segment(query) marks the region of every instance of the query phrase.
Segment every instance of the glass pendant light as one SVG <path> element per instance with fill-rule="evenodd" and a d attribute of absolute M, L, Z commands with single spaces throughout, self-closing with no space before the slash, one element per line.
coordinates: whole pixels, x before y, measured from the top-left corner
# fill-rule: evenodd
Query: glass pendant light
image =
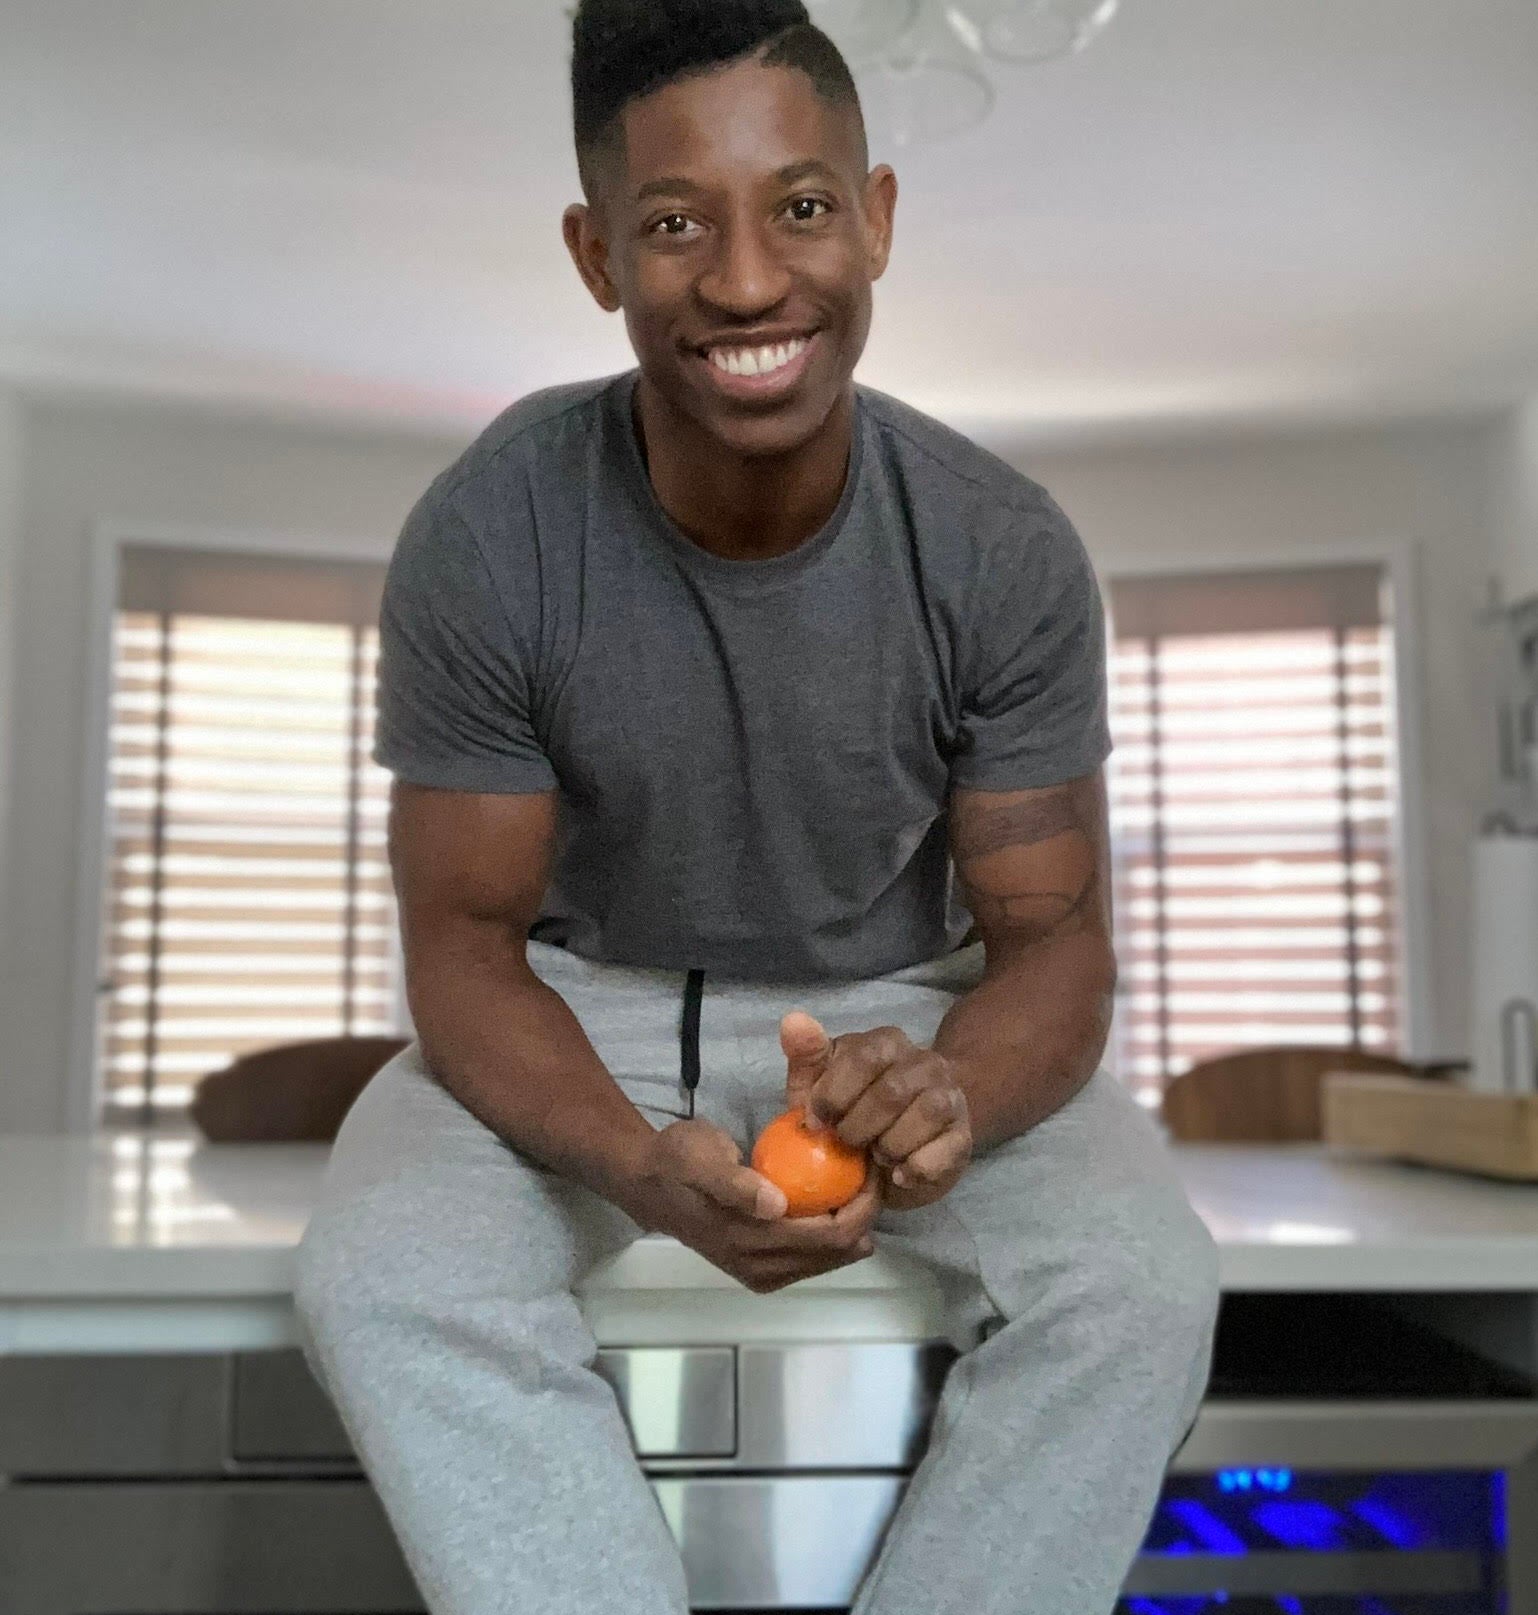
<path fill-rule="evenodd" d="M 863 63 L 876 57 L 899 40 L 913 26 L 921 0 L 808 0 L 808 9 L 813 22 L 831 37 L 852 64 Z"/>
<path fill-rule="evenodd" d="M 838 44 L 853 68 L 872 134 L 902 147 L 928 144 L 969 130 L 986 119 L 995 102 L 995 91 L 986 67 L 988 61 L 1040 62 L 1082 51 L 1115 17 L 1121 0 L 806 0 L 812 17 Z"/>
<path fill-rule="evenodd" d="M 923 49 L 898 50 L 860 70 L 856 76 L 861 101 L 869 125 L 878 139 L 884 135 L 900 148 L 929 144 L 965 132 L 983 122 L 994 104 L 994 92 L 987 78 L 969 63 Z"/>
<path fill-rule="evenodd" d="M 1119 0 L 942 0 L 943 10 L 954 34 L 973 51 L 1002 60 L 1028 62 L 1045 60 L 1083 50 L 1109 23 L 1118 9 Z"/>

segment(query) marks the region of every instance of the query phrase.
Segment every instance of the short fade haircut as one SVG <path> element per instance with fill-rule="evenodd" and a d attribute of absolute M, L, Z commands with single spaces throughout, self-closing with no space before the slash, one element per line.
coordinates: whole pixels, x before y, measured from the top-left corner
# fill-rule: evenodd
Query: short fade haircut
<path fill-rule="evenodd" d="M 806 73 L 818 95 L 833 104 L 859 110 L 858 93 L 848 66 L 834 42 L 812 22 L 803 0 L 579 0 L 573 19 L 572 86 L 575 145 L 584 191 L 593 196 L 594 159 L 601 149 L 617 144 L 621 113 L 627 104 L 681 78 L 712 71 L 755 54 L 764 65 L 792 67 Z"/>

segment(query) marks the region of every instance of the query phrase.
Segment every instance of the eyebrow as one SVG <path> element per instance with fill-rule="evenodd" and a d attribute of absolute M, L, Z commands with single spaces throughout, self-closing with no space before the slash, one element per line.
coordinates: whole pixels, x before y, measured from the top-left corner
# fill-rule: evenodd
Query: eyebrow
<path fill-rule="evenodd" d="M 669 176 L 647 181 L 635 191 L 635 201 L 640 202 L 657 196 L 700 196 L 705 189 L 693 181 L 680 177 Z M 774 173 L 773 178 L 779 185 L 787 185 L 811 177 L 821 177 L 836 181 L 837 177 L 829 165 L 819 159 L 805 159 L 782 167 Z"/>

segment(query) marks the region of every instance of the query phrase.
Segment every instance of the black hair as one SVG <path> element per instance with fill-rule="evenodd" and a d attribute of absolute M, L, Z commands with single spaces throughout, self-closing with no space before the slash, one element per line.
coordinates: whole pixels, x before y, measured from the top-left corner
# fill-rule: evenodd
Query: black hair
<path fill-rule="evenodd" d="M 797 68 L 808 76 L 818 94 L 833 104 L 860 107 L 851 72 L 836 45 L 811 20 L 803 0 L 579 0 L 573 19 L 572 85 L 575 144 L 585 189 L 591 193 L 592 156 L 616 134 L 619 115 L 627 103 L 681 77 L 713 70 L 757 52 L 763 64 Z"/>

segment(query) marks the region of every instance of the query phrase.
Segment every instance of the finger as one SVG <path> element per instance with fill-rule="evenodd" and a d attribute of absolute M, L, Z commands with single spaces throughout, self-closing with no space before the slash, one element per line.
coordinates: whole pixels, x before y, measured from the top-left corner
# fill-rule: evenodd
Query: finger
<path fill-rule="evenodd" d="M 872 1144 L 872 1154 L 878 1161 L 900 1164 L 918 1150 L 967 1120 L 966 1096 L 953 1084 L 926 1087 L 919 1091 L 908 1106 Z"/>
<path fill-rule="evenodd" d="M 733 1167 L 713 1180 L 697 1185 L 709 1198 L 722 1207 L 762 1221 L 774 1221 L 783 1218 L 788 1206 L 787 1198 L 780 1188 L 749 1167 Z"/>
<path fill-rule="evenodd" d="M 803 1011 L 792 1011 L 783 1017 L 780 1026 L 780 1042 L 787 1061 L 786 1095 L 787 1109 L 806 1108 L 811 1090 L 823 1073 L 833 1047 L 833 1041 L 815 1018 Z"/>
<path fill-rule="evenodd" d="M 881 1208 L 881 1187 L 879 1177 L 873 1172 L 868 1172 L 860 1191 L 846 1204 L 830 1215 L 836 1232 L 852 1239 L 872 1228 Z"/>
<path fill-rule="evenodd" d="M 868 1202 L 862 1199 L 856 1217 L 839 1224 L 826 1214 L 812 1218 L 788 1218 L 772 1227 L 759 1227 L 753 1231 L 753 1247 L 742 1252 L 742 1267 L 761 1273 L 787 1273 L 799 1278 L 811 1273 L 827 1273 L 852 1261 L 861 1261 L 875 1251 L 874 1228 L 880 1208 L 880 1192 L 872 1192 Z M 842 1209 L 848 1213 L 857 1209 L 852 1205 Z"/>
<path fill-rule="evenodd" d="M 892 1173 L 892 1180 L 898 1187 L 939 1182 L 958 1169 L 968 1157 L 971 1149 L 970 1130 L 955 1127 L 907 1157 Z"/>
<path fill-rule="evenodd" d="M 881 1208 L 881 1182 L 872 1171 L 867 1176 L 861 1188 L 851 1200 L 833 1212 L 784 1220 L 774 1231 L 795 1248 L 809 1249 L 821 1246 L 840 1248 L 857 1240 L 873 1226 Z"/>
<path fill-rule="evenodd" d="M 753 1244 L 766 1256 L 800 1257 L 819 1253 L 846 1253 L 870 1233 L 881 1207 L 880 1182 L 872 1173 L 853 1199 L 835 1212 L 808 1216 L 784 1218 L 773 1225 L 753 1230 Z"/>
<path fill-rule="evenodd" d="M 787 1210 L 787 1198 L 781 1189 L 750 1167 L 738 1165 L 707 1171 L 695 1179 L 693 1185 L 714 1203 L 726 1209 L 757 1220 L 772 1221 L 782 1218 Z"/>
<path fill-rule="evenodd" d="M 912 1057 L 915 1047 L 899 1028 L 888 1026 L 862 1033 L 841 1035 L 836 1041 L 823 1074 L 812 1089 L 808 1109 L 826 1123 L 837 1126 L 869 1087 L 891 1067 Z"/>
<path fill-rule="evenodd" d="M 896 1061 L 868 1086 L 838 1124 L 839 1138 L 858 1148 L 867 1148 L 877 1143 L 921 1097 L 928 1090 L 943 1090 L 953 1087 L 948 1061 L 930 1049 L 914 1049 Z M 947 1122 L 951 1119 L 949 1102 L 935 1099 L 926 1102 L 933 1108 L 945 1103 Z M 915 1144 L 927 1141 L 920 1137 Z"/>
<path fill-rule="evenodd" d="M 784 1192 L 759 1173 L 742 1163 L 741 1150 L 727 1133 L 708 1124 L 696 1124 L 682 1141 L 679 1177 L 723 1208 L 766 1221 L 782 1217 L 788 1205 Z"/>

